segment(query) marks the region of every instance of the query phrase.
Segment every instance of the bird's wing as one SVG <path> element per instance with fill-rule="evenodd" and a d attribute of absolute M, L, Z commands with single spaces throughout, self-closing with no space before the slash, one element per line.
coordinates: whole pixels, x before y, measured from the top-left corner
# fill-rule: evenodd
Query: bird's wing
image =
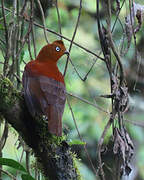
<path fill-rule="evenodd" d="M 49 132 L 58 136 L 62 136 L 62 117 L 64 109 L 66 99 L 65 86 L 64 84 L 53 79 L 45 76 L 31 76 L 29 72 L 26 69 L 23 74 L 23 80 L 24 94 L 27 106 L 30 112 L 34 117 L 36 113 L 40 113 L 46 115 L 48 118 L 48 126 Z"/>
<path fill-rule="evenodd" d="M 42 103 L 42 108 L 44 113 L 48 118 L 48 126 L 49 132 L 53 133 L 51 134 L 56 134 L 57 136 L 61 136 L 62 134 L 62 115 L 63 115 L 66 98 L 65 85 L 62 83 L 51 78 L 50 78 L 43 76 L 39 76 L 39 81 L 42 92 L 44 93 L 45 99 L 47 101 L 46 105 L 45 103 Z"/>
<path fill-rule="evenodd" d="M 51 78 L 44 76 L 39 76 L 38 79 L 39 79 L 39 83 L 41 88 L 41 90 L 43 93 L 48 104 L 53 105 L 55 105 L 58 109 L 59 107 L 60 112 L 63 113 L 64 109 L 65 102 L 66 98 L 65 85 L 62 83 Z M 43 104 L 43 111 L 45 107 L 45 104 Z"/>
<path fill-rule="evenodd" d="M 32 116 L 35 116 L 37 112 L 37 114 L 43 114 L 43 112 L 41 106 L 40 100 L 44 99 L 44 95 L 42 91 L 41 90 L 38 79 L 36 78 L 38 77 L 32 76 L 31 76 L 29 72 L 26 69 L 23 74 L 22 83 L 23 83 L 24 91 L 24 95 L 25 99 L 28 109 Z"/>

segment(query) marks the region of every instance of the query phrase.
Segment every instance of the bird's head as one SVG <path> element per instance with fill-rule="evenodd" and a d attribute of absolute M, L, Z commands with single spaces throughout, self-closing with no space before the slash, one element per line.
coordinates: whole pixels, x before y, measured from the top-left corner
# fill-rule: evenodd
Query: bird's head
<path fill-rule="evenodd" d="M 43 47 L 39 53 L 37 57 L 38 60 L 43 61 L 50 61 L 57 62 L 60 57 L 65 54 L 68 54 L 68 50 L 67 52 L 64 44 L 62 40 L 58 40 L 54 41 L 54 42 Z"/>

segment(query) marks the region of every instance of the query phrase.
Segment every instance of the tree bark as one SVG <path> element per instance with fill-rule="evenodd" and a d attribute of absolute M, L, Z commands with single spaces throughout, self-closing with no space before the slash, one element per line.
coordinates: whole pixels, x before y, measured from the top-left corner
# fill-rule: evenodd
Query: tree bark
<path fill-rule="evenodd" d="M 69 146 L 63 137 L 59 137 L 52 135 L 48 133 L 48 125 L 46 121 L 41 117 L 32 118 L 26 107 L 24 99 L 22 93 L 17 92 L 10 81 L 6 78 L 0 75 L 0 112 L 7 122 L 11 124 L 14 129 L 19 133 L 29 147 L 31 147 L 39 164 L 39 166 L 43 173 L 46 179 L 53 180 L 70 180 L 68 179 L 76 180 L 80 178 L 78 171 L 75 164 L 75 159 L 71 151 Z"/>

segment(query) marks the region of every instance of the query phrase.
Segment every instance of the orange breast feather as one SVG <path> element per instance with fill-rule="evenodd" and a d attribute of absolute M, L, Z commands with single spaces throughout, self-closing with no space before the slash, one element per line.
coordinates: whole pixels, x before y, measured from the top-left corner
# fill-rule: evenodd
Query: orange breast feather
<path fill-rule="evenodd" d="M 58 69 L 57 65 L 55 63 L 47 62 L 40 62 L 37 60 L 35 60 L 30 62 L 26 65 L 25 69 L 29 72 L 31 76 L 36 75 L 41 75 L 46 76 L 50 78 L 52 78 L 63 83 L 64 83 L 64 78 L 60 71 Z"/>

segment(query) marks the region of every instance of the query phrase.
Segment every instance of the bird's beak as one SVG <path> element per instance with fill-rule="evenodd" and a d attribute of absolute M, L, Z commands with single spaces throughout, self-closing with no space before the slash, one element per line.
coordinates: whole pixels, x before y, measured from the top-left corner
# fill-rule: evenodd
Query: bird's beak
<path fill-rule="evenodd" d="M 69 53 L 66 49 L 64 53 L 64 54 L 69 55 Z"/>

